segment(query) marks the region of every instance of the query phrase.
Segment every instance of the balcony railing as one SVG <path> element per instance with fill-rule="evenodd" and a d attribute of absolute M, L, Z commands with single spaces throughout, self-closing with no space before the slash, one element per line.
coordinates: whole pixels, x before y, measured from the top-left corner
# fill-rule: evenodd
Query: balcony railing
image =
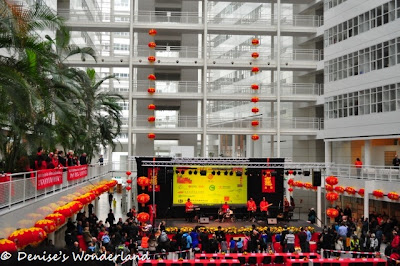
<path fill-rule="evenodd" d="M 59 9 L 57 14 L 59 15 L 69 22 L 104 22 L 102 23 L 108 22 L 125 23 L 129 23 L 130 19 L 130 15 L 129 11 L 123 12 L 118 11 L 118 13 L 113 14 L 97 11 L 92 11 L 90 16 L 88 16 L 87 11 L 83 10 Z"/>
<path fill-rule="evenodd" d="M 197 58 L 201 57 L 201 47 L 179 46 L 157 46 L 155 49 L 155 56 L 156 58 L 161 57 L 161 58 L 166 57 L 171 58 Z M 147 45 L 138 45 L 134 52 L 134 56 L 143 56 L 148 57 L 146 56 L 154 55 Z"/>
<path fill-rule="evenodd" d="M 155 85 L 156 93 L 168 94 L 183 93 L 200 93 L 201 91 L 201 84 L 195 81 L 164 81 L 160 80 L 155 82 Z M 138 81 L 133 83 L 133 91 L 140 92 L 147 92 L 148 88 L 153 85 L 152 84 L 151 82 L 142 80 L 143 81 Z"/>
<path fill-rule="evenodd" d="M 157 115 L 154 123 L 148 123 L 148 116 L 138 115 L 140 116 L 133 117 L 134 124 L 133 127 L 144 127 L 161 129 L 182 128 L 198 128 L 202 127 L 202 118 L 197 116 L 182 116 L 176 117 L 176 116 L 157 118 Z"/>
<path fill-rule="evenodd" d="M 344 178 L 361 179 L 369 180 L 390 181 L 395 181 L 400 182 L 400 170 L 397 168 L 386 166 L 364 165 L 360 168 L 356 168 L 354 165 L 336 164 L 338 165 L 333 164 L 329 169 L 331 174 L 340 177 Z"/>
<path fill-rule="evenodd" d="M 293 49 L 291 50 L 287 50 L 281 53 L 281 60 L 298 61 L 319 61 L 321 57 L 321 51 L 317 49 Z M 249 47 L 249 49 L 242 48 L 241 50 L 233 50 L 209 48 L 208 53 L 208 58 L 213 59 L 219 59 L 217 58 L 226 59 L 249 59 L 251 55 L 252 51 Z M 259 56 L 258 60 L 272 60 L 277 57 L 277 53 L 273 51 L 269 50 L 270 51 L 266 51 L 258 52 Z"/>
<path fill-rule="evenodd" d="M 176 23 L 185 24 L 202 24 L 203 20 L 201 16 L 200 17 L 198 12 L 186 12 L 164 11 L 139 11 L 137 15 L 135 15 L 135 21 L 142 23 L 144 22 L 149 23 L 169 23 L 178 24 Z"/>

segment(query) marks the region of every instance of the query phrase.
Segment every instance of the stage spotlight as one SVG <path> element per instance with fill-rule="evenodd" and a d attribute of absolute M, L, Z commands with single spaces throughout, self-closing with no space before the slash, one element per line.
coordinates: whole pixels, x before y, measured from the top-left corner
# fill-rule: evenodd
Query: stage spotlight
<path fill-rule="evenodd" d="M 179 174 L 179 171 L 177 170 L 174 172 L 177 174 Z"/>
<path fill-rule="evenodd" d="M 185 172 L 185 170 L 181 170 L 181 174 L 184 174 Z"/>
<path fill-rule="evenodd" d="M 217 175 L 220 175 L 222 173 L 219 171 L 217 171 Z"/>
<path fill-rule="evenodd" d="M 198 172 L 197 171 L 196 169 L 194 172 L 194 173 L 196 176 Z"/>
<path fill-rule="evenodd" d="M 286 170 L 285 175 L 289 175 L 289 172 L 287 171 Z"/>
<path fill-rule="evenodd" d="M 242 176 L 242 172 L 240 171 L 236 171 L 236 176 Z"/>
<path fill-rule="evenodd" d="M 305 171 L 303 172 L 304 176 L 310 176 L 310 171 Z"/>
<path fill-rule="evenodd" d="M 233 171 L 230 171 L 229 175 L 230 174 L 231 177 L 233 175 Z"/>
<path fill-rule="evenodd" d="M 300 175 L 303 173 L 300 171 L 298 171 L 297 174 Z"/>
<path fill-rule="evenodd" d="M 190 169 L 188 173 L 190 174 L 188 175 L 192 175 L 192 171 Z"/>
<path fill-rule="evenodd" d="M 293 176 L 296 176 L 296 171 L 293 171 L 292 175 L 293 173 Z"/>
<path fill-rule="evenodd" d="M 211 175 L 215 175 L 215 171 L 210 172 L 213 174 Z"/>
<path fill-rule="evenodd" d="M 205 170 L 200 170 L 200 175 L 202 176 L 206 176 L 207 175 L 207 171 Z"/>
<path fill-rule="evenodd" d="M 224 174 L 227 175 L 228 175 L 228 171 L 225 171 Z"/>

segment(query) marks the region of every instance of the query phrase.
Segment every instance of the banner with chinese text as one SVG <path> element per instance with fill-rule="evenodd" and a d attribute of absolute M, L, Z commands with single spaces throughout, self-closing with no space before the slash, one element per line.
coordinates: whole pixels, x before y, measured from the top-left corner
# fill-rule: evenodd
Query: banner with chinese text
<path fill-rule="evenodd" d="M 68 167 L 67 176 L 67 180 L 69 181 L 83 178 L 87 176 L 88 174 L 88 166 L 86 165 L 82 165 L 80 166 L 74 166 Z"/>
<path fill-rule="evenodd" d="M 150 186 L 148 186 L 148 190 L 149 192 L 153 191 L 153 185 L 155 185 L 154 189 L 156 193 L 160 191 L 160 186 L 158 184 L 158 173 L 160 169 L 159 167 L 154 167 L 152 168 L 148 168 L 148 174 L 147 176 L 150 180 Z M 153 173 L 154 171 L 154 175 L 153 177 Z"/>
<path fill-rule="evenodd" d="M 63 169 L 48 169 L 46 170 L 41 170 L 37 171 L 37 190 L 42 189 L 55 185 L 62 184 L 63 178 Z"/>
<path fill-rule="evenodd" d="M 263 170 L 261 171 L 262 181 L 262 192 L 265 193 L 275 193 L 275 177 L 271 175 L 271 170 Z"/>

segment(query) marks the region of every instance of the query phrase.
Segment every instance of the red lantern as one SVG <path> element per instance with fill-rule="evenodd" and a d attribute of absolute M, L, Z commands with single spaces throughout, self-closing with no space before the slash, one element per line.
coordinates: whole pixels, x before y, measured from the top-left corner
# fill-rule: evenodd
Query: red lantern
<path fill-rule="evenodd" d="M 288 185 L 290 186 L 294 186 L 294 181 L 295 183 L 294 178 L 293 180 L 292 178 L 288 180 Z"/>
<path fill-rule="evenodd" d="M 259 57 L 259 53 L 255 52 L 253 52 L 251 56 L 253 57 L 251 58 L 257 59 Z"/>
<path fill-rule="evenodd" d="M 388 198 L 392 200 L 399 200 L 399 194 L 395 192 L 389 192 L 387 195 Z"/>
<path fill-rule="evenodd" d="M 48 234 L 54 232 L 56 229 L 56 223 L 52 220 L 42 219 L 44 220 L 39 220 L 35 223 L 34 227 L 41 228 Z"/>
<path fill-rule="evenodd" d="M 326 199 L 332 203 L 338 199 L 339 197 L 339 195 L 335 192 L 330 192 L 326 194 Z"/>
<path fill-rule="evenodd" d="M 146 203 L 150 200 L 150 196 L 148 194 L 142 193 L 143 194 L 139 194 L 137 197 L 138 204 L 139 203 L 141 203 L 142 207 L 144 207 Z"/>
<path fill-rule="evenodd" d="M 126 174 L 128 176 L 132 175 L 131 174 L 131 171 L 127 171 Z"/>
<path fill-rule="evenodd" d="M 251 87 L 253 90 L 258 90 L 259 89 L 259 85 L 257 84 L 252 84 Z"/>
<path fill-rule="evenodd" d="M 304 187 L 308 189 L 312 189 L 313 187 L 312 183 L 308 182 L 307 181 L 304 185 Z"/>
<path fill-rule="evenodd" d="M 338 184 L 338 178 L 335 176 L 328 176 L 326 179 L 326 183 L 332 186 L 334 186 Z"/>
<path fill-rule="evenodd" d="M 149 110 L 155 110 L 156 108 L 157 107 L 153 104 L 149 104 L 148 107 Z"/>
<path fill-rule="evenodd" d="M 254 73 L 258 73 L 260 71 L 258 67 L 253 67 L 251 71 Z"/>
<path fill-rule="evenodd" d="M 129 178 L 126 182 L 129 184 L 133 183 L 132 182 L 131 178 L 130 180 Z"/>
<path fill-rule="evenodd" d="M 255 46 L 259 44 L 259 40 L 257 39 L 252 39 L 252 45 L 256 45 Z"/>
<path fill-rule="evenodd" d="M 345 190 L 345 192 L 351 195 L 353 195 L 357 192 L 356 191 L 353 187 L 346 187 Z"/>
<path fill-rule="evenodd" d="M 148 79 L 153 81 L 156 80 L 156 76 L 153 74 L 149 74 L 148 77 Z"/>
<path fill-rule="evenodd" d="M 251 123 L 252 126 L 258 126 L 259 125 L 259 121 L 255 120 L 254 119 Z"/>
<path fill-rule="evenodd" d="M 138 214 L 136 218 L 137 218 L 138 221 L 143 223 L 148 221 L 150 219 L 150 215 L 148 213 L 142 212 Z"/>
<path fill-rule="evenodd" d="M 148 33 L 150 36 L 155 36 L 157 33 L 158 32 L 154 29 L 150 29 Z"/>
<path fill-rule="evenodd" d="M 357 193 L 361 196 L 364 196 L 365 190 L 366 189 L 362 188 L 360 189 L 359 189 Z"/>
<path fill-rule="evenodd" d="M 337 209 L 333 208 L 329 208 L 326 213 L 328 217 L 332 218 L 336 218 L 339 214 L 339 211 Z"/>
<path fill-rule="evenodd" d="M 255 97 L 257 96 L 251 98 L 251 102 L 255 103 L 259 102 L 259 97 Z"/>
<path fill-rule="evenodd" d="M 8 240 L 13 241 L 11 242 L 15 243 L 18 248 L 23 248 L 32 243 L 33 241 L 33 239 L 32 232 L 27 229 L 23 228 L 15 231 L 9 235 Z"/>
<path fill-rule="evenodd" d="M 149 118 L 148 116 L 148 122 L 155 122 L 155 117 L 154 116 L 150 116 Z"/>
<path fill-rule="evenodd" d="M 372 194 L 374 194 L 372 195 L 378 198 L 382 198 L 384 195 L 383 191 L 381 190 L 374 190 Z"/>
<path fill-rule="evenodd" d="M 149 42 L 148 45 L 149 48 L 154 49 L 156 47 L 156 43 L 154 42 Z"/>
<path fill-rule="evenodd" d="M 152 94 L 155 93 L 156 89 L 155 91 L 155 88 L 152 87 L 148 88 L 148 91 L 147 89 L 148 93 Z"/>
<path fill-rule="evenodd" d="M 52 213 L 54 214 L 50 214 L 45 217 L 46 220 L 50 220 L 54 221 L 57 227 L 58 227 L 64 224 L 66 220 L 64 216 L 62 214 L 58 213 Z"/>
<path fill-rule="evenodd" d="M 142 188 L 144 191 L 145 187 L 149 186 L 151 181 L 148 177 L 144 176 L 142 176 L 137 179 L 137 184 L 142 187 Z"/>
<path fill-rule="evenodd" d="M 340 193 L 344 193 L 344 189 L 345 190 L 343 186 L 337 186 L 333 189 L 337 192 Z"/>
<path fill-rule="evenodd" d="M 156 59 L 155 56 L 149 56 L 148 59 L 148 61 L 152 63 L 155 62 Z"/>
<path fill-rule="evenodd" d="M 41 242 L 46 239 L 47 235 L 47 234 L 42 228 L 33 227 L 28 229 L 32 234 L 32 240 L 31 244 L 35 246 L 39 244 Z"/>
<path fill-rule="evenodd" d="M 155 136 L 157 136 L 153 133 L 149 133 L 148 136 L 149 139 L 155 139 Z"/>
<path fill-rule="evenodd" d="M 293 188 L 291 187 L 289 188 L 288 189 L 289 192 L 293 192 Z"/>
<path fill-rule="evenodd" d="M 332 185 L 326 184 L 325 186 L 325 190 L 327 191 L 331 191 L 329 192 L 334 191 L 334 189 Z"/>
<path fill-rule="evenodd" d="M 126 189 L 128 191 L 132 190 L 131 189 L 131 186 L 127 186 Z"/>
<path fill-rule="evenodd" d="M 294 186 L 299 187 L 299 188 L 304 187 L 304 183 L 300 181 L 295 181 L 294 184 Z"/>
<path fill-rule="evenodd" d="M 259 108 L 257 107 L 253 107 L 252 110 L 253 113 L 258 113 L 259 112 Z"/>
<path fill-rule="evenodd" d="M 12 253 L 17 251 L 17 248 L 14 242 L 7 239 L 0 239 L 0 253 L 2 253 L 6 251 Z"/>
<path fill-rule="evenodd" d="M 255 135 L 252 135 L 251 139 L 252 137 L 252 140 L 257 141 L 255 140 L 259 140 L 259 136 L 257 134 L 253 134 Z"/>

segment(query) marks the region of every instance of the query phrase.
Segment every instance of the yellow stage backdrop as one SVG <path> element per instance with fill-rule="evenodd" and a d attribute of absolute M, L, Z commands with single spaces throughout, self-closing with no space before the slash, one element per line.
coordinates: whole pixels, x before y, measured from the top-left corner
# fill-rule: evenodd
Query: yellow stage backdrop
<path fill-rule="evenodd" d="M 212 168 L 212 166 L 205 166 L 207 167 L 184 169 L 186 168 L 178 168 L 174 167 L 173 186 L 173 205 L 184 205 L 189 197 L 194 205 L 221 205 L 226 201 L 231 205 L 242 205 L 247 203 L 247 177 L 245 174 L 245 168 L 227 168 L 222 169 Z M 206 175 L 201 175 L 200 170 L 206 171 Z M 241 177 L 237 175 L 237 172 L 241 173 Z"/>

